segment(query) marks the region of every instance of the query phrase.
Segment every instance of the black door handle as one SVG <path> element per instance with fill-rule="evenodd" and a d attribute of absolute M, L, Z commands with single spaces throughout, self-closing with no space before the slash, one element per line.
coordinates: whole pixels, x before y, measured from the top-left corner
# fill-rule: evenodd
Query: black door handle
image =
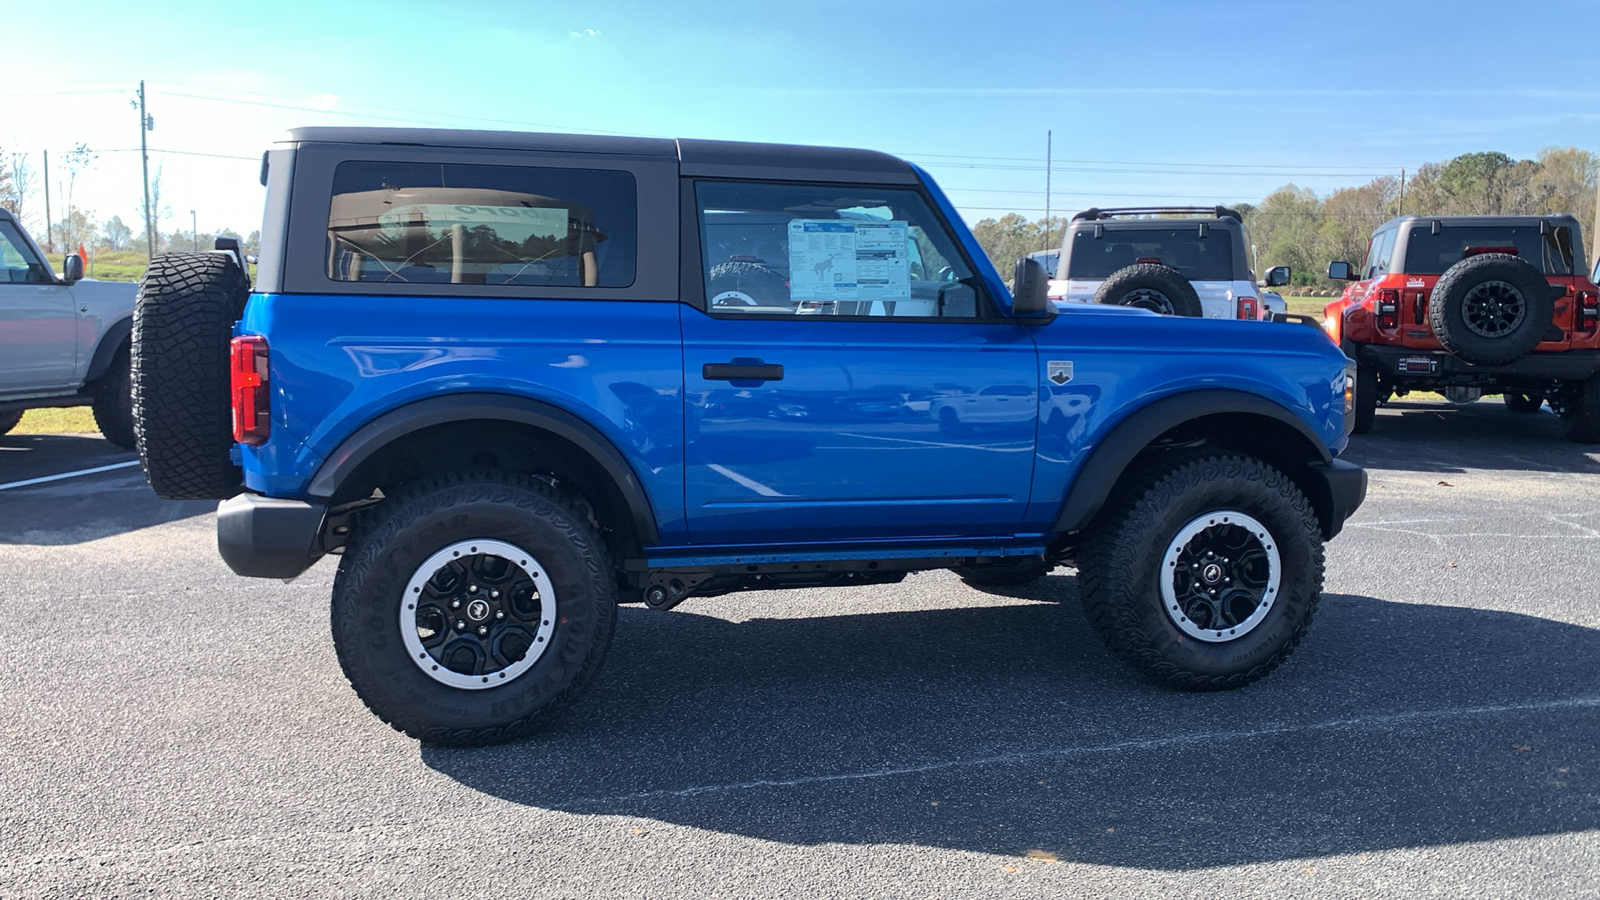
<path fill-rule="evenodd" d="M 744 381 L 772 381 L 783 380 L 784 370 L 782 365 L 763 364 L 758 361 L 754 362 L 735 361 L 721 364 L 704 364 L 702 372 L 705 380 Z"/>

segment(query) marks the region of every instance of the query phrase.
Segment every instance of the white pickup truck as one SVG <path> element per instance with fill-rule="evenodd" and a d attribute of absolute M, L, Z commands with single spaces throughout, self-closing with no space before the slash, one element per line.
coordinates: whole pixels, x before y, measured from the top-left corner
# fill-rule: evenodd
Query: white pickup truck
<path fill-rule="evenodd" d="M 84 278 L 81 257 L 67 255 L 63 274 L 58 277 L 43 253 L 11 213 L 0 208 L 0 435 L 11 431 L 28 408 L 91 406 L 102 435 L 116 445 L 132 449 L 135 442 L 131 407 L 129 343 L 137 284 L 101 281 Z"/>

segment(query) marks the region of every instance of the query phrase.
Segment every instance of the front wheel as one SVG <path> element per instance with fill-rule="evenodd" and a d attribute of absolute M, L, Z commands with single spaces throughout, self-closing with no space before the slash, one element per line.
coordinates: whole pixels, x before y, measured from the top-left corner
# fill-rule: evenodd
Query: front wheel
<path fill-rule="evenodd" d="M 1286 475 L 1256 458 L 1222 452 L 1153 460 L 1108 500 L 1080 554 L 1080 587 L 1087 616 L 1116 656 L 1155 679 L 1188 690 L 1214 690 L 1242 686 L 1263 677 L 1287 659 L 1307 629 L 1320 595 L 1323 573 L 1323 547 L 1318 521 L 1307 499 Z"/>
<path fill-rule="evenodd" d="M 336 651 L 347 678 L 368 708 L 393 727 L 418 740 L 458 745 L 476 745 L 524 737 L 576 698 L 596 675 L 615 629 L 615 587 L 602 543 L 586 519 L 544 482 L 497 471 L 475 471 L 430 478 L 389 498 L 348 547 L 333 587 L 332 628 Z"/>
<path fill-rule="evenodd" d="M 133 409 L 129 351 L 125 349 L 117 353 L 109 369 L 94 390 L 92 402 L 92 411 L 95 422 L 103 437 L 116 446 L 129 450 L 137 449 Z"/>

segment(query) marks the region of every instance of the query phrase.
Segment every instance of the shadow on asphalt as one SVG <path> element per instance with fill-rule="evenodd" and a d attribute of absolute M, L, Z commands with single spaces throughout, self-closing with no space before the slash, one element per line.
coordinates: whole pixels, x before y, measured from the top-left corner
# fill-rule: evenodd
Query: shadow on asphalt
<path fill-rule="evenodd" d="M 84 542 L 214 512 L 217 504 L 210 501 L 166 501 L 155 496 L 137 466 L 0 491 L 0 544 L 65 545 Z M 98 435 L 0 435 L 0 485 L 137 460 L 137 455 L 112 445 Z"/>
<path fill-rule="evenodd" d="M 1369 468 L 1455 474 L 1470 469 L 1497 469 L 1554 472 L 1600 473 L 1600 445 L 1572 443 L 1564 438 L 1560 419 L 1546 408 L 1534 413 L 1518 413 L 1507 409 L 1497 395 L 1458 408 L 1446 402 L 1396 399 L 1380 409 L 1371 433 L 1353 436 L 1344 458 Z"/>
<path fill-rule="evenodd" d="M 1141 681 L 1115 662 L 1091 633 L 1077 604 L 1031 603 L 994 607 L 733 623 L 688 612 L 624 610 L 611 657 L 594 689 L 539 738 L 522 744 L 467 750 L 422 746 L 424 764 L 484 794 L 533 807 L 652 820 L 791 844 L 909 844 L 1014 855 L 1037 849 L 1089 864 L 1175 870 L 1600 829 L 1600 774 L 1594 760 L 1600 631 L 1523 615 L 1327 595 L 1305 644 L 1284 668 L 1245 690 L 1209 694 L 1183 694 Z M 1041 599 L 1071 599 L 1074 578 L 1057 574 L 1033 589 Z"/>

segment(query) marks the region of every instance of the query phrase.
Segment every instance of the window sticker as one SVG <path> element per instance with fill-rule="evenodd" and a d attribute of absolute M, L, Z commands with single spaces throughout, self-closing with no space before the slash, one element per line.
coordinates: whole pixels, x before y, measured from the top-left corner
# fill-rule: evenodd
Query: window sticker
<path fill-rule="evenodd" d="M 906 221 L 844 221 L 832 219 L 796 219 L 788 222 L 791 300 L 910 300 L 910 264 L 909 233 Z"/>

